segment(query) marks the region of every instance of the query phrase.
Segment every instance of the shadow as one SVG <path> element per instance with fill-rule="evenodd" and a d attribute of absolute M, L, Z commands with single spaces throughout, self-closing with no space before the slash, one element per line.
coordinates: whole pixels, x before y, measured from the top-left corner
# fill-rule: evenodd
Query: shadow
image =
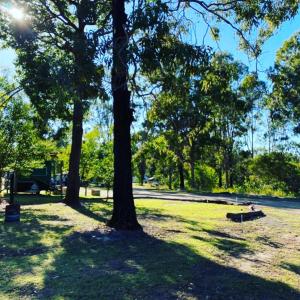
<path fill-rule="evenodd" d="M 164 241 L 142 232 L 88 231 L 84 232 L 76 232 L 65 238 L 62 243 L 64 250 L 62 254 L 56 257 L 55 261 L 50 270 L 44 274 L 44 288 L 37 290 L 36 295 L 38 299 L 54 299 L 58 297 L 70 299 L 208 299 L 282 299 L 282 294 L 287 299 L 299 299 L 300 294 L 283 283 L 265 280 L 261 278 L 241 272 L 236 269 L 220 265 L 196 254 L 194 250 L 183 245 Z"/>
<path fill-rule="evenodd" d="M 214 236 L 222 238 L 226 238 L 238 240 L 243 241 L 244 241 L 247 239 L 231 235 L 227 233 L 219 231 L 214 230 L 202 229 L 202 231 Z"/>
<path fill-rule="evenodd" d="M 43 214 L 44 211 L 35 209 L 34 211 L 27 210 L 22 212 L 21 217 L 21 223 L 6 223 L 0 224 L 0 228 L 1 244 L 4 246 L 0 249 L 5 249 L 5 252 L 9 252 L 10 249 L 14 249 L 21 252 L 26 251 L 27 248 L 35 245 L 39 248 L 41 244 L 40 242 L 49 231 L 57 235 L 61 235 L 68 231 L 73 226 L 64 224 L 69 219 L 61 218 L 59 216 Z M 55 224 L 47 223 L 41 224 L 46 221 L 55 221 Z M 61 221 L 61 224 L 56 223 Z"/>
<path fill-rule="evenodd" d="M 62 197 L 59 195 L 39 195 L 21 194 L 17 194 L 19 195 L 15 195 L 15 202 L 21 205 L 21 206 L 30 205 L 37 205 L 53 203 L 57 203 L 62 202 Z M 6 196 L 5 199 L 7 202 L 10 196 Z"/>
<path fill-rule="evenodd" d="M 195 239 L 202 241 L 207 242 L 214 246 L 220 250 L 227 253 L 227 254 L 236 258 L 240 258 L 243 254 L 247 254 L 248 255 L 253 254 L 253 251 L 251 251 L 246 243 L 242 242 L 232 241 L 234 240 L 223 238 L 207 238 L 199 236 L 191 236 Z"/>
<path fill-rule="evenodd" d="M 184 218 L 183 218 L 179 216 L 167 214 L 161 209 L 157 209 L 142 207 L 137 207 L 136 212 L 137 210 L 138 219 L 141 221 L 150 221 L 167 222 L 171 220 L 175 221 L 179 223 L 183 223 L 185 225 L 191 225 L 192 230 L 197 231 L 201 230 L 200 227 L 200 223 L 197 221 Z"/>
<path fill-rule="evenodd" d="M 34 284 L 26 285 L 16 283 L 15 279 L 24 274 L 34 276 L 36 269 L 42 268 L 43 264 L 53 252 L 58 245 L 51 242 L 54 237 L 63 236 L 73 227 L 65 224 L 65 219 L 45 214 L 42 214 L 43 210 L 39 210 L 37 215 L 36 210 L 27 210 L 21 213 L 21 223 L 0 223 L 0 238 L 1 242 L 0 247 L 0 299 L 16 299 L 20 298 L 15 294 L 16 284 L 19 295 L 30 293 L 34 296 Z M 41 224 L 42 219 L 44 221 L 56 221 L 60 223 L 56 224 Z"/>
<path fill-rule="evenodd" d="M 297 265 L 289 263 L 284 263 L 280 266 L 283 268 L 289 271 L 293 272 L 298 275 L 300 275 L 300 265 Z"/>
<path fill-rule="evenodd" d="M 90 218 L 100 222 L 106 223 L 106 222 L 109 218 L 111 216 L 112 208 L 112 203 L 106 202 L 106 205 L 110 208 L 105 208 L 101 207 L 101 211 L 100 209 L 97 213 L 90 209 L 90 207 L 91 205 L 96 202 L 99 203 L 99 199 L 98 201 L 94 199 L 88 199 L 87 201 L 83 200 L 82 202 L 81 200 L 81 206 L 75 207 L 70 207 L 79 213 Z"/>
<path fill-rule="evenodd" d="M 0 278 L 4 285 L 0 289 L 0 295 L 10 299 L 108 299 L 112 300 L 127 299 L 217 299 L 256 300 L 299 299 L 300 292 L 281 282 L 268 280 L 242 272 L 237 269 L 222 265 L 200 255 L 194 247 L 169 241 L 154 233 L 146 225 L 143 232 L 116 231 L 107 227 L 85 230 L 65 224 L 64 218 L 49 216 L 39 210 L 37 215 L 36 210 L 24 213 L 22 224 L 15 224 L 11 226 L 1 225 L 0 230 L 1 241 L 13 254 L 0 258 Z M 235 241 L 221 232 L 206 230 L 205 232 L 213 236 L 210 241 L 217 247 L 237 257 L 242 253 L 247 250 L 242 241 Z M 103 214 L 91 213 L 88 206 L 93 204 L 89 201 L 79 212 L 101 221 L 110 211 L 109 203 Z M 34 278 L 30 281 L 22 281 L 17 279 L 30 275 Z M 144 212 L 158 214 L 158 211 L 145 210 Z M 33 276 L 39 276 L 42 280 L 41 284 Z M 46 222 L 57 221 L 55 225 Z"/>
<path fill-rule="evenodd" d="M 276 242 L 272 241 L 269 237 L 265 236 L 260 236 L 256 238 L 257 241 L 264 245 L 274 248 L 279 249 L 277 248 L 282 248 L 284 245 L 281 243 Z"/>
<path fill-rule="evenodd" d="M 111 216 L 113 207 L 113 203 L 102 200 L 98 198 L 81 198 L 81 206 L 77 207 L 71 207 L 77 212 L 97 221 L 105 223 L 108 221 Z M 174 221 L 194 226 L 193 230 L 197 231 L 201 227 L 197 228 L 200 224 L 199 222 L 183 218 L 179 216 L 170 215 L 168 214 L 164 214 L 163 210 L 143 207 L 136 207 L 136 211 L 139 221 L 144 222 L 142 221 L 147 221 L 167 222 L 171 220 L 176 220 Z M 101 206 L 100 210 L 94 210 L 96 209 L 92 206 L 97 203 L 101 203 L 105 205 L 105 207 Z"/>

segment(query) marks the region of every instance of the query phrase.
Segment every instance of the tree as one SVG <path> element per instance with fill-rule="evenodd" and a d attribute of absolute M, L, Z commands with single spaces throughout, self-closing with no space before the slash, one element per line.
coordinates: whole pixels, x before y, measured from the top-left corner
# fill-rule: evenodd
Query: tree
<path fill-rule="evenodd" d="M 244 120 L 247 114 L 252 107 L 250 103 L 239 95 L 238 90 L 242 77 L 248 72 L 246 66 L 239 62 L 234 60 L 232 56 L 226 53 L 216 53 L 212 59 L 211 66 L 201 80 L 202 89 L 211 100 L 211 116 L 213 120 L 212 130 L 216 148 L 214 151 L 222 156 L 218 158 L 219 164 L 217 167 L 219 176 L 219 185 L 222 186 L 222 175 L 224 170 L 225 176 L 225 183 L 226 187 L 233 187 L 233 167 L 234 163 L 233 154 L 234 146 L 237 137 L 241 136 L 246 132 L 246 128 Z"/>
<path fill-rule="evenodd" d="M 259 80 L 257 74 L 248 74 L 243 80 L 239 88 L 240 97 L 242 97 L 246 103 L 250 106 L 250 111 L 248 115 L 248 119 L 247 122 L 249 126 L 248 130 L 250 133 L 250 139 L 251 147 L 250 145 L 252 159 L 254 156 L 254 135 L 257 128 L 256 124 L 258 119 L 261 117 L 261 112 L 263 105 L 263 99 L 265 95 L 266 97 L 267 91 L 265 82 Z"/>
<path fill-rule="evenodd" d="M 133 111 L 130 105 L 130 93 L 128 89 L 128 32 L 126 31 L 127 21 L 127 16 L 125 12 L 125 0 L 112 0 L 112 7 L 113 29 L 113 55 L 112 78 L 113 109 L 114 121 L 114 175 L 113 198 L 114 205 L 113 209 L 113 213 L 108 225 L 117 229 L 121 229 L 132 230 L 141 229 L 136 217 L 132 188 L 131 145 L 131 140 L 130 127 L 133 120 Z"/>
<path fill-rule="evenodd" d="M 268 102 L 274 121 L 280 121 L 281 124 L 291 120 L 295 125 L 295 130 L 298 134 L 300 131 L 300 32 L 298 32 L 285 42 L 282 47 L 278 50 L 274 67 L 270 73 L 270 77 L 273 83 L 273 89 Z"/>
<path fill-rule="evenodd" d="M 66 203 L 73 205 L 79 205 L 79 191 L 80 185 L 79 170 L 83 131 L 82 126 L 84 115 L 89 106 L 90 100 L 103 95 L 101 82 L 104 72 L 99 56 L 102 51 L 101 44 L 101 38 L 106 32 L 106 20 L 109 13 L 109 6 L 101 1 L 86 1 L 76 2 L 50 0 L 46 1 L 14 1 L 18 7 L 23 8 L 26 13 L 25 20 L 17 22 L 6 15 L 1 15 L 1 24 L 2 36 L 5 40 L 7 45 L 15 49 L 18 56 L 17 64 L 20 71 L 21 84 L 44 121 L 62 119 L 72 120 L 72 141 L 69 164 L 68 186 L 66 196 Z M 88 30 L 89 26 L 94 26 L 93 30 Z"/>
<path fill-rule="evenodd" d="M 98 154 L 98 161 L 95 163 L 94 168 L 94 172 L 95 176 L 94 177 L 100 184 L 106 188 L 107 194 L 107 199 L 109 195 L 109 191 L 113 186 L 114 172 L 113 165 L 114 167 L 113 146 L 113 142 L 111 141 L 107 141 L 103 143 L 100 146 Z"/>
<path fill-rule="evenodd" d="M 97 174 L 97 172 L 95 172 L 95 167 L 99 162 L 99 151 L 101 151 L 101 147 L 100 136 L 101 134 L 97 126 L 90 131 L 85 134 L 83 140 L 82 151 L 80 165 L 80 170 L 81 180 L 91 180 L 95 178 Z"/>
<path fill-rule="evenodd" d="M 250 169 L 253 176 L 259 179 L 263 184 L 267 185 L 271 185 L 274 190 L 281 189 L 288 193 L 298 194 L 300 190 L 300 177 L 299 160 L 288 153 L 278 152 L 272 152 L 268 154 L 264 154 L 260 155 L 253 160 L 250 165 Z"/>
<path fill-rule="evenodd" d="M 35 167 L 39 167 L 44 164 L 45 160 L 50 159 L 50 154 L 55 148 L 54 144 L 50 141 L 41 140 L 38 135 L 38 131 L 35 127 L 34 120 L 34 112 L 30 104 L 24 102 L 21 97 L 15 96 L 0 110 L 0 178 L 5 171 L 10 171 L 12 170 L 18 172 L 27 171 Z M 1 92 L 3 94 L 7 85 L 6 84 Z"/>

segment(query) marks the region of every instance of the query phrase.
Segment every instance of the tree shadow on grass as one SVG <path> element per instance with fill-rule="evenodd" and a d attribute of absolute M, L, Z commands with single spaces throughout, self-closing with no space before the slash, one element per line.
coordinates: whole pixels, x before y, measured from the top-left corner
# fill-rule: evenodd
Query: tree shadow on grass
<path fill-rule="evenodd" d="M 237 240 L 244 241 L 247 239 L 243 238 L 237 236 L 231 235 L 227 233 L 215 230 L 203 229 L 201 230 L 213 236 L 215 236 L 221 238 L 227 238 Z"/>
<path fill-rule="evenodd" d="M 80 201 L 81 205 L 79 206 L 72 207 L 74 210 L 83 215 L 99 222 L 106 223 L 112 213 L 112 202 L 105 201 L 104 199 L 100 198 L 80 198 Z M 93 206 L 95 204 L 100 204 L 100 203 L 104 205 L 105 206 L 101 206 L 97 211 Z"/>
<path fill-rule="evenodd" d="M 0 298 L 9 299 L 15 299 L 19 298 L 15 293 L 16 289 L 18 295 L 26 294 L 30 290 L 33 296 L 34 285 L 30 286 L 26 284 L 16 284 L 15 280 L 24 274 L 30 276 L 34 276 L 35 268 L 41 268 L 43 264 L 53 252 L 58 244 L 47 244 L 44 240 L 48 240 L 54 236 L 58 237 L 68 233 L 72 226 L 65 224 L 65 219 L 50 215 L 44 214 L 39 210 L 38 218 L 35 210 L 22 212 L 22 221 L 19 223 L 14 223 L 0 224 L 0 238 L 1 242 L 0 247 Z M 50 222 L 53 221 L 59 222 L 61 224 L 42 223 L 42 221 Z"/>
<path fill-rule="evenodd" d="M 283 267 L 285 269 L 294 273 L 297 275 L 300 275 L 300 265 L 297 265 L 289 263 L 284 263 L 280 266 Z"/>
<path fill-rule="evenodd" d="M 58 235 L 61 235 L 71 228 L 73 227 L 64 223 L 69 220 L 55 215 L 49 215 L 44 213 L 43 214 L 44 210 L 27 210 L 22 212 L 22 217 L 20 223 L 8 223 L 0 224 L 0 228 L 1 244 L 6 247 L 11 247 L 17 249 L 25 249 L 29 245 L 37 245 L 44 236 L 48 232 L 54 233 Z M 62 223 L 60 224 L 43 224 L 44 221 L 54 221 Z"/>
<path fill-rule="evenodd" d="M 112 212 L 113 206 L 112 202 L 108 202 L 97 198 L 83 198 L 81 201 L 81 206 L 72 208 L 77 211 L 77 212 L 97 221 L 105 223 L 110 219 Z M 160 222 L 174 220 L 181 223 L 188 224 L 194 226 L 194 230 L 200 230 L 200 224 L 199 222 L 183 218 L 179 216 L 176 216 L 164 213 L 163 209 L 158 209 L 142 207 L 136 208 L 138 218 L 141 222 L 145 221 L 149 221 L 151 222 L 155 221 Z M 104 204 L 96 211 L 93 205 L 99 203 Z"/>
<path fill-rule="evenodd" d="M 281 248 L 285 245 L 283 244 L 278 242 L 272 241 L 270 237 L 266 236 L 260 236 L 256 238 L 257 241 L 264 245 L 274 248 Z"/>
<path fill-rule="evenodd" d="M 220 265 L 196 254 L 193 249 L 180 244 L 168 242 L 140 232 L 92 232 L 76 232 L 65 238 L 62 244 L 64 248 L 63 253 L 57 257 L 50 271 L 46 271 L 44 277 L 44 288 L 36 293 L 38 299 L 53 299 L 60 297 L 67 299 L 185 299 L 189 298 L 194 299 L 253 299 L 260 300 L 273 299 L 299 299 L 300 294 L 295 290 L 280 282 L 274 282 L 241 272 L 236 269 Z"/>
<path fill-rule="evenodd" d="M 39 194 L 41 195 L 22 194 L 17 194 L 19 195 L 15 195 L 15 202 L 23 206 L 28 205 L 38 205 L 52 203 L 57 203 L 62 202 L 62 197 L 59 195 L 45 195 Z M 7 201 L 9 200 L 9 195 L 6 195 L 4 199 Z"/>
<path fill-rule="evenodd" d="M 245 254 L 249 255 L 254 253 L 249 248 L 247 244 L 247 243 L 230 239 L 224 238 L 207 238 L 200 236 L 193 236 L 193 238 L 202 241 L 206 242 L 214 246 L 220 250 L 227 253 L 229 255 L 238 258 Z"/>
<path fill-rule="evenodd" d="M 22 224 L 10 226 L 2 225 L 0 233 L 2 238 L 4 233 L 10 228 L 11 236 L 5 235 L 5 244 L 14 249 L 22 248 L 25 252 L 18 256 L 13 256 L 6 258 L 5 265 L 8 269 L 2 274 L 0 279 L 6 276 L 5 286 L 1 287 L 0 291 L 12 299 L 11 295 L 23 299 L 148 299 L 248 299 L 263 300 L 292 299 L 299 299 L 299 292 L 280 282 L 266 280 L 214 262 L 198 254 L 192 247 L 158 238 L 150 232 L 129 232 L 115 231 L 107 228 L 84 231 L 70 231 L 72 226 L 64 225 L 65 221 L 59 217 L 48 216 L 40 211 L 37 218 L 31 211 L 27 211 Z M 53 262 L 43 269 L 43 285 L 39 286 L 33 281 L 22 284 L 18 281 L 11 280 L 16 276 L 30 273 L 34 274 L 36 268 L 41 268 L 49 255 L 53 255 Z M 55 251 L 55 244 L 41 252 L 30 252 L 33 246 L 37 247 L 44 246 L 43 239 L 48 236 L 57 235 L 60 251 Z M 229 238 L 217 237 L 216 246 L 224 245 L 229 248 L 237 245 L 228 242 Z M 61 225 L 41 224 L 41 221 L 61 221 Z"/>

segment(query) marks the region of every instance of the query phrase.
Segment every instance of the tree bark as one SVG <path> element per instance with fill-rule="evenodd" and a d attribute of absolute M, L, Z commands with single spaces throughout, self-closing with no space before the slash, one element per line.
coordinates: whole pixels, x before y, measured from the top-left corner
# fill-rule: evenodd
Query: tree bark
<path fill-rule="evenodd" d="M 183 164 L 184 163 L 180 162 L 179 161 L 178 168 L 180 183 L 180 190 L 184 190 L 185 189 L 184 178 L 184 171 Z"/>
<path fill-rule="evenodd" d="M 107 225 L 120 230 L 138 230 L 143 229 L 137 221 L 132 189 L 131 144 L 130 128 L 133 118 L 133 112 L 130 106 L 130 95 L 127 84 L 127 68 L 128 70 L 127 56 L 128 38 L 125 29 L 127 21 L 127 16 L 125 13 L 125 0 L 112 0 L 112 6 L 113 28 L 113 56 L 112 79 L 113 103 L 114 127 L 114 174 L 113 197 L 113 214 Z"/>
<path fill-rule="evenodd" d="M 72 206 L 76 206 L 80 205 L 79 199 L 80 183 L 79 169 L 82 143 L 83 127 L 82 122 L 83 124 L 83 107 L 80 99 L 76 99 L 74 102 L 73 120 L 72 137 L 72 143 L 70 157 L 68 178 L 66 195 L 65 200 L 66 204 Z"/>
<path fill-rule="evenodd" d="M 191 147 L 190 154 L 190 158 L 191 174 L 191 186 L 194 190 L 196 188 L 195 179 L 195 149 L 194 142 Z"/>
<path fill-rule="evenodd" d="M 191 172 L 191 186 L 194 190 L 196 188 L 195 183 L 195 165 L 194 161 L 192 161 L 190 162 Z"/>
<path fill-rule="evenodd" d="M 142 155 L 141 160 L 138 167 L 139 171 L 140 183 L 141 186 L 143 186 L 146 172 L 146 162 L 144 156 L 143 157 Z"/>
<path fill-rule="evenodd" d="M 171 191 L 172 189 L 172 181 L 173 169 L 169 168 L 168 173 L 168 187 Z"/>
<path fill-rule="evenodd" d="M 218 170 L 218 186 L 221 188 L 223 185 L 222 176 L 223 174 L 222 173 L 222 169 L 221 166 Z"/>

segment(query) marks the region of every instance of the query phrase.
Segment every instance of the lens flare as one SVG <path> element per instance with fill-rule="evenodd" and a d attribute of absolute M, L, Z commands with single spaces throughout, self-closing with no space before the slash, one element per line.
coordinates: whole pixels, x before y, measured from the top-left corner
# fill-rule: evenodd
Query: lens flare
<path fill-rule="evenodd" d="M 8 11 L 11 16 L 18 21 L 22 21 L 25 17 L 24 11 L 23 10 L 19 8 L 13 7 L 14 8 L 10 8 Z"/>

